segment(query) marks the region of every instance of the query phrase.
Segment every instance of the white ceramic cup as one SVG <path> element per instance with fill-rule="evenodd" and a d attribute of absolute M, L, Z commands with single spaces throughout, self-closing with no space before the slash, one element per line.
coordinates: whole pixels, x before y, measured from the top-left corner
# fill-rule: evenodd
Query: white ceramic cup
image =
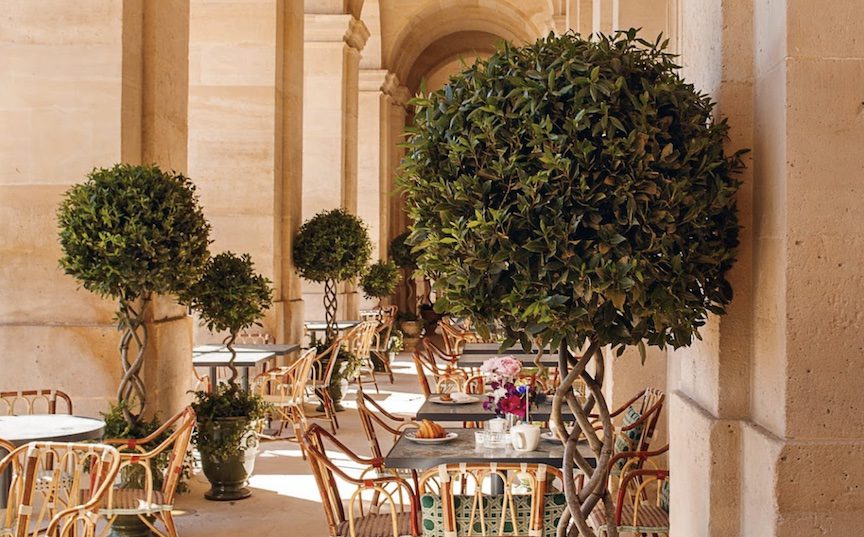
<path fill-rule="evenodd" d="M 535 451 L 539 445 L 541 431 L 539 427 L 531 424 L 524 423 L 512 427 L 510 432 L 511 442 L 515 450 L 520 452 Z"/>

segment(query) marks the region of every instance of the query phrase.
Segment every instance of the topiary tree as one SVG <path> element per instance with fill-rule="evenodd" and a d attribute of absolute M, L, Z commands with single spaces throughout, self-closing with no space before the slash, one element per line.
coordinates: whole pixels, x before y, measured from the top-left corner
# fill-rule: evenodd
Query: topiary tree
<path fill-rule="evenodd" d="M 389 248 L 389 254 L 396 266 L 403 270 L 406 287 L 406 302 L 410 313 L 415 314 L 417 298 L 416 282 L 412 273 L 417 269 L 417 254 L 412 251 L 412 246 L 406 243 L 406 239 L 410 236 L 410 232 L 406 231 L 395 237 L 391 242 Z"/>
<path fill-rule="evenodd" d="M 307 280 L 324 284 L 324 305 L 326 314 L 327 334 L 328 341 L 332 336 L 337 310 L 336 282 L 352 280 L 362 273 L 370 258 L 372 248 L 366 227 L 361 219 L 349 213 L 345 209 L 339 208 L 319 213 L 302 225 L 296 236 L 293 249 L 294 263 L 300 276 Z"/>
<path fill-rule="evenodd" d="M 400 279 L 399 270 L 393 262 L 381 260 L 369 266 L 367 270 L 361 278 L 360 285 L 366 297 L 382 299 L 393 294 Z"/>
<path fill-rule="evenodd" d="M 243 254 L 239 257 L 229 251 L 221 253 L 210 259 L 207 263 L 201 279 L 191 286 L 182 298 L 183 302 L 199 312 L 202 324 L 210 331 L 228 331 L 224 343 L 232 355 L 228 365 L 231 370 L 229 384 L 234 385 L 238 373 L 234 363 L 236 352 L 233 347 L 239 332 L 258 323 L 272 303 L 272 291 L 270 279 L 256 273 L 249 254 Z"/>
<path fill-rule="evenodd" d="M 62 254 L 60 266 L 90 291 L 119 301 L 118 327 L 123 333 L 119 346 L 123 375 L 117 393 L 118 403 L 130 427 L 135 425 L 147 407 L 146 389 L 140 378 L 148 335 L 144 320 L 153 294 L 179 294 L 199 278 L 207 259 L 210 227 L 204 217 L 192 182 L 181 174 L 164 172 L 157 167 L 118 164 L 111 168 L 93 169 L 85 182 L 74 186 L 66 192 L 57 213 Z M 129 351 L 133 340 L 138 351 L 130 361 Z"/>
<path fill-rule="evenodd" d="M 406 207 L 415 224 L 409 241 L 415 245 L 420 269 L 436 275 L 437 308 L 473 318 L 480 330 L 496 320 L 507 332 L 505 347 L 519 339 L 526 349 L 532 341 L 558 347 L 562 382 L 554 397 L 553 418 L 565 442 L 564 479 L 569 512 L 558 531 L 594 537 L 586 518 L 602 498 L 609 520 L 613 515 L 604 472 L 613 453 L 611 416 L 602 391 L 604 371 L 600 348 L 610 346 L 620 355 L 626 346 L 637 345 L 644 356 L 645 345 L 681 347 L 689 345 L 710 313 L 722 314 L 733 294 L 725 275 L 735 260 L 739 229 L 734 198 L 739 183 L 733 176 L 741 166 L 740 152 L 729 156 L 723 151 L 728 126 L 712 119 L 712 101 L 679 78 L 673 56 L 664 51 L 665 43 L 642 41 L 633 30 L 589 42 L 575 35 L 551 36 L 520 48 L 508 46 L 456 76 L 440 91 L 413 101 L 416 109 L 399 182 L 407 195 Z M 585 437 L 596 457 L 597 472 L 579 455 L 576 442 Z M 564 430 L 560 409 L 569 406 L 579 424 L 570 435 Z M 588 401 L 577 399 L 572 387 L 580 379 L 588 386 Z M 574 489 L 574 466 L 587 475 L 583 489 Z M 603 431 L 595 431 L 588 417 L 597 414 Z M 585 351 L 572 356 L 569 348 Z"/>

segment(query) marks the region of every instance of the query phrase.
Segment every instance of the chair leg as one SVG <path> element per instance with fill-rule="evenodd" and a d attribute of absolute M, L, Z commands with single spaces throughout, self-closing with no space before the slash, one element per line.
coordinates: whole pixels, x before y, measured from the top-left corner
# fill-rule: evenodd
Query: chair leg
<path fill-rule="evenodd" d="M 171 511 L 164 511 L 162 514 L 163 521 L 167 530 L 169 537 L 177 537 L 177 532 L 176 528 Z"/>

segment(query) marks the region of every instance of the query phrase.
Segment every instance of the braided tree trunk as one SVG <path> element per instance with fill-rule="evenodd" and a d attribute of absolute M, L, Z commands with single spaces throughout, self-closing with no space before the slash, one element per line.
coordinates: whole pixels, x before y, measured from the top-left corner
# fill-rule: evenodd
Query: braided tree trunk
<path fill-rule="evenodd" d="M 331 279 L 326 279 L 324 286 L 324 296 L 323 298 L 325 310 L 326 334 L 326 342 L 332 341 L 335 334 L 335 326 L 337 313 L 338 303 L 336 284 L 335 280 Z"/>
<path fill-rule="evenodd" d="M 602 392 L 604 365 L 599 343 L 592 340 L 586 353 L 581 358 L 570 355 L 566 341 L 562 341 L 559 348 L 559 367 L 562 380 L 554 396 L 551 418 L 561 438 L 566 438 L 563 460 L 563 474 L 567 508 L 557 530 L 557 537 L 597 537 L 586 520 L 598 502 L 602 501 L 609 522 L 614 521 L 614 503 L 607 486 L 606 469 L 613 454 L 613 430 L 609 408 Z M 586 459 L 579 453 L 577 443 L 585 436 L 596 461 L 596 468 L 592 468 Z M 562 408 L 566 405 L 576 418 L 577 426 L 568 436 L 562 417 Z M 573 387 L 581 378 L 588 390 L 588 400 L 580 402 Z M 599 418 L 602 429 L 599 433 L 594 429 L 589 416 L 592 412 Z M 586 476 L 583 487 L 577 491 L 575 478 L 578 470 Z M 607 529 L 607 537 L 617 537 L 618 532 L 613 523 Z M 594 359 L 594 374 L 587 372 L 587 366 Z"/>
<path fill-rule="evenodd" d="M 238 376 L 238 371 L 234 363 L 236 358 L 237 354 L 233 346 L 237 337 L 237 333 L 232 333 L 224 339 L 223 343 L 231 354 L 231 357 L 228 363 L 228 366 L 231 372 L 231 375 L 229 379 L 229 383 L 232 387 L 236 385 L 236 379 Z"/>
<path fill-rule="evenodd" d="M 136 310 L 132 303 L 135 297 L 125 297 L 120 300 L 119 319 L 118 329 L 123 332 L 119 346 L 123 376 L 118 387 L 117 398 L 125 419 L 129 425 L 135 425 L 146 410 L 147 403 L 145 386 L 139 375 L 143 367 L 144 355 L 148 339 L 148 333 L 144 320 L 145 314 L 151 302 L 151 296 L 147 294 L 141 297 L 140 309 Z M 130 347 L 134 340 L 135 356 L 130 362 Z"/>

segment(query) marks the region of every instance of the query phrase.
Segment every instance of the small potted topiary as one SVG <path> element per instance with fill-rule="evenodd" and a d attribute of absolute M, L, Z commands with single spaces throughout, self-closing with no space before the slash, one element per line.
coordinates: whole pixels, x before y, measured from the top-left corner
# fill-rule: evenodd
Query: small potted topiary
<path fill-rule="evenodd" d="M 326 343 L 333 339 L 337 310 L 337 300 L 336 283 L 353 280 L 364 271 L 371 254 L 371 244 L 366 227 L 362 220 L 343 209 L 339 208 L 319 213 L 303 224 L 296 235 L 293 250 L 294 264 L 300 276 L 309 281 L 324 284 L 324 303 L 327 328 Z"/>
<path fill-rule="evenodd" d="M 412 250 L 411 246 L 406 243 L 409 233 L 407 231 L 395 237 L 391 242 L 389 250 L 391 258 L 398 268 L 402 269 L 407 292 L 406 301 L 407 311 L 401 312 L 397 319 L 399 326 L 406 338 L 413 339 L 418 338 L 422 330 L 422 322 L 418 320 L 416 309 L 417 295 L 416 282 L 414 278 L 414 272 L 417 268 L 417 255 Z M 410 342 L 406 345 L 411 346 Z"/>
<path fill-rule="evenodd" d="M 138 430 L 137 426 L 147 408 L 146 388 L 141 378 L 148 336 L 145 321 L 155 294 L 181 294 L 200 277 L 208 257 L 210 227 L 203 215 L 193 183 L 181 174 L 165 172 L 154 166 L 118 164 L 110 168 L 93 169 L 84 183 L 75 185 L 66 192 L 57 212 L 60 244 L 63 254 L 59 262 L 64 271 L 77 279 L 87 290 L 118 301 L 118 329 L 122 331 L 119 349 L 123 374 L 117 393 L 118 404 L 110 413 L 120 412 L 132 431 Z"/>
<path fill-rule="evenodd" d="M 202 324 L 212 331 L 229 332 L 224 342 L 231 356 L 228 366 L 232 372 L 228 382 L 217 387 L 212 392 L 196 391 L 193 406 L 199 419 L 192 439 L 201 454 L 203 472 L 211 483 L 211 489 L 205 493 L 205 498 L 212 500 L 238 500 L 251 496 L 251 490 L 246 486 L 253 467 L 258 442 L 257 431 L 269 407 L 260 396 L 241 388 L 236 382 L 238 373 L 234 363 L 236 355 L 233 345 L 239 332 L 256 324 L 272 303 L 272 291 L 269 280 L 255 271 L 250 257 L 247 253 L 239 257 L 228 251 L 210 259 L 201 278 L 183 297 L 184 302 L 199 312 Z"/>
<path fill-rule="evenodd" d="M 395 291 L 400 278 L 399 270 L 393 261 L 385 261 L 381 260 L 369 266 L 361 278 L 360 282 L 360 286 L 367 298 L 378 298 L 378 308 L 381 308 L 383 299 L 392 295 Z"/>

